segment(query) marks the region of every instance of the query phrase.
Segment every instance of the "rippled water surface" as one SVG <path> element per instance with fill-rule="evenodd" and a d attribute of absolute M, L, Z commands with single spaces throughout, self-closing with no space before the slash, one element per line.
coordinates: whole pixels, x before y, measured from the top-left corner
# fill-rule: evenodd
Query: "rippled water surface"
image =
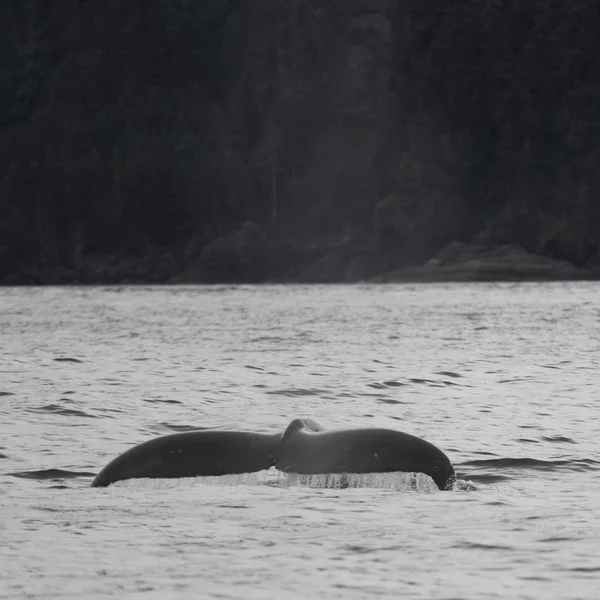
<path fill-rule="evenodd" d="M 557 284 L 128 288 L 28 288 L 0 290 L 0 598 L 120 598 L 141 596 L 163 598 L 598 598 L 600 588 L 600 423 L 598 407 L 600 343 L 600 285 L 592 283 Z M 288 478 L 273 470 L 252 475 L 174 480 L 131 480 L 103 489 L 89 487 L 94 473 L 129 446 L 159 435 L 201 427 L 277 432 L 302 415 L 330 428 L 378 426 L 420 435 L 443 449 L 455 465 L 460 479 L 454 492 L 438 492 L 426 476 L 395 475 L 358 477 L 349 489 L 339 489 L 331 478 Z"/>

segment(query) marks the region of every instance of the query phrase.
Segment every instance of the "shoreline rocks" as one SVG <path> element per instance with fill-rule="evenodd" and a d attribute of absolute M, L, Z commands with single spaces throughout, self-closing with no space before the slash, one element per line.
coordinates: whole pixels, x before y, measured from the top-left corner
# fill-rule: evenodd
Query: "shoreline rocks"
<path fill-rule="evenodd" d="M 246 223 L 229 235 L 219 237 L 204 245 L 194 257 L 187 260 L 178 259 L 175 253 L 152 254 L 142 257 L 118 256 L 114 255 L 89 257 L 79 269 L 60 265 L 23 269 L 4 278 L 0 285 L 161 285 L 291 283 L 351 283 L 355 282 L 400 283 L 523 281 L 571 281 L 600 279 L 600 264 L 592 261 L 590 268 L 578 267 L 567 261 L 531 254 L 517 244 L 496 245 L 456 242 L 449 243 L 438 254 L 421 265 L 389 269 L 390 259 L 372 237 L 356 236 L 328 240 L 302 248 L 291 241 L 283 239 L 269 240 L 255 223 Z"/>
<path fill-rule="evenodd" d="M 370 279 L 374 282 L 452 282 L 497 281 L 549 281 L 592 280 L 600 278 L 600 272 L 578 267 L 566 261 L 554 259 L 530 253 L 517 244 L 498 245 L 500 246 L 451 242 L 440 253 L 420 267 L 408 267 L 392 271 Z"/>

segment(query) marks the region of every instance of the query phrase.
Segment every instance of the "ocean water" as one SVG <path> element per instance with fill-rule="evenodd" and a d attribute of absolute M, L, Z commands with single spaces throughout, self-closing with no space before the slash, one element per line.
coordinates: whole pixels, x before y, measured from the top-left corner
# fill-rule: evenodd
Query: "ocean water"
<path fill-rule="evenodd" d="M 600 285 L 596 283 L 481 284 L 230 287 L 0 288 L 0 598 L 296 598 L 551 599 L 600 597 L 600 427 L 598 404 L 600 349 Z M 396 474 L 355 476 L 344 490 L 336 477 L 293 477 L 272 470 L 250 475 L 172 480 L 129 480 L 102 489 L 89 487 L 94 474 L 115 456 L 135 444 L 154 437 L 194 427 L 278 432 L 296 417 L 310 417 L 326 428 L 387 427 L 421 436 L 443 449 L 460 476 L 453 492 L 439 492 L 426 475 Z"/>

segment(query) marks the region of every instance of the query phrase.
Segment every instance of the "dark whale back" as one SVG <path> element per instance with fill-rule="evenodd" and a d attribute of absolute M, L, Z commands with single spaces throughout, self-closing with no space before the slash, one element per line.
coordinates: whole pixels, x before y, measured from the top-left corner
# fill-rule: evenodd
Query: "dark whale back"
<path fill-rule="evenodd" d="M 446 455 L 431 443 L 417 437 L 399 431 L 377 428 L 326 431 L 313 421 L 306 419 L 296 419 L 289 426 L 282 437 L 279 451 L 275 466 L 282 471 L 305 474 L 331 473 L 418 472 L 429 475 L 441 490 L 450 489 L 455 478 L 454 468 Z"/>
<path fill-rule="evenodd" d="M 219 431 L 197 431 L 168 435 L 145 442 L 128 450 L 109 463 L 97 476 L 92 483 L 92 487 L 103 487 L 120 480 L 135 478 L 175 478 L 205 476 L 214 476 L 255 472 L 268 469 L 274 465 L 276 447 L 282 435 L 267 435 L 249 432 Z"/>

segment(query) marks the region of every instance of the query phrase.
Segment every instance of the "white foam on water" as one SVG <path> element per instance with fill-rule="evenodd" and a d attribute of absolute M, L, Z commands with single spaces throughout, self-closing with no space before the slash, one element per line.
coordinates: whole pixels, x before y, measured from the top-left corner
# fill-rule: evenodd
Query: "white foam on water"
<path fill-rule="evenodd" d="M 440 491 L 429 476 L 419 473 L 404 473 L 400 472 L 380 473 L 304 474 L 289 473 L 280 471 L 274 468 L 253 473 L 171 479 L 150 479 L 146 478 L 132 479 L 116 482 L 113 486 L 136 489 L 137 488 L 168 489 L 186 485 L 229 486 L 259 486 L 300 487 L 318 489 L 334 489 L 365 488 L 402 491 L 425 492 Z"/>
<path fill-rule="evenodd" d="M 368 488 L 404 491 L 418 491 L 422 492 L 439 491 L 437 486 L 429 476 L 419 473 L 410 473 L 394 472 L 392 473 L 370 473 L 362 474 L 354 473 L 332 474 L 316 474 L 308 475 L 304 474 L 282 473 L 278 481 L 279 485 L 286 486 L 295 486 L 313 488 L 343 489 L 350 488 Z"/>

